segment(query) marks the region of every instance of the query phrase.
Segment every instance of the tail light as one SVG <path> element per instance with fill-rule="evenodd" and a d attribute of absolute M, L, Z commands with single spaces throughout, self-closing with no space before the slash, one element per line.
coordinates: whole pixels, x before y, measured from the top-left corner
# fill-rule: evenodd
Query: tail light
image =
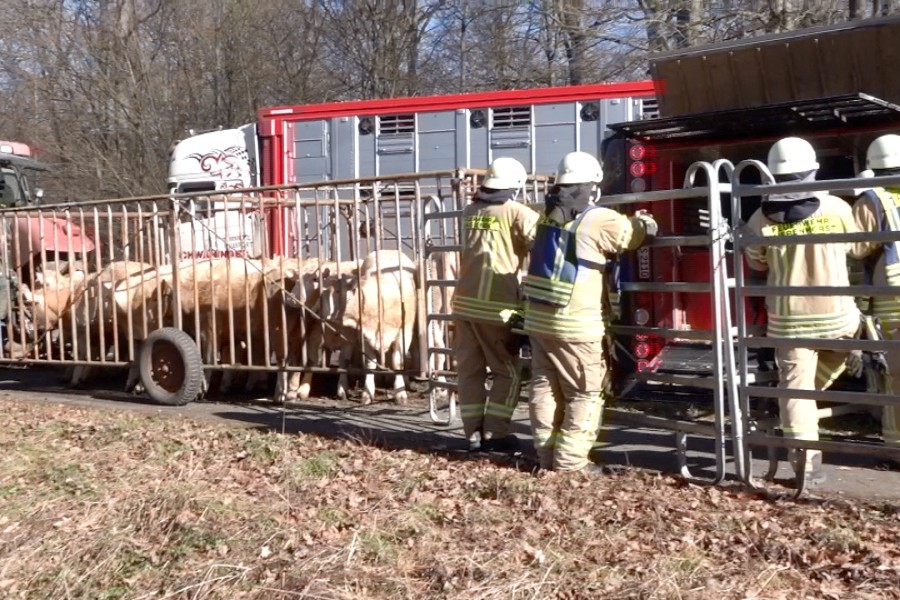
<path fill-rule="evenodd" d="M 636 359 L 636 367 L 639 372 L 646 372 L 654 370 L 659 366 L 658 356 L 662 350 L 664 345 L 664 338 L 658 336 L 642 334 L 635 336 L 633 352 Z"/>
<path fill-rule="evenodd" d="M 631 142 L 628 151 L 628 172 L 630 177 L 629 188 L 632 193 L 639 193 L 645 191 L 650 188 L 649 178 L 656 172 L 657 166 L 655 159 L 656 153 L 655 148 L 643 144 L 638 142 Z"/>

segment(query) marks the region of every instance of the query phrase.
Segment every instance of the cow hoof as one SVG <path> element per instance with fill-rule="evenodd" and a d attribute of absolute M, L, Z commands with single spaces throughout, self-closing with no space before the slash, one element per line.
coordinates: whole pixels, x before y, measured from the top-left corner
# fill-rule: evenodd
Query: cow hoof
<path fill-rule="evenodd" d="M 302 384 L 299 389 L 296 393 L 297 398 L 302 399 L 300 400 L 305 400 L 309 399 L 310 395 L 310 384 Z"/>
<path fill-rule="evenodd" d="M 336 397 L 340 400 L 347 400 L 348 397 L 346 391 L 342 389 L 338 389 L 336 395 Z"/>
<path fill-rule="evenodd" d="M 408 393 L 405 391 L 399 391 L 394 396 L 394 400 L 396 404 L 403 405 L 407 404 L 408 398 Z"/>
<path fill-rule="evenodd" d="M 372 403 L 373 402 L 373 398 L 371 394 L 364 390 L 361 396 L 361 403 L 364 405 L 368 405 Z"/>

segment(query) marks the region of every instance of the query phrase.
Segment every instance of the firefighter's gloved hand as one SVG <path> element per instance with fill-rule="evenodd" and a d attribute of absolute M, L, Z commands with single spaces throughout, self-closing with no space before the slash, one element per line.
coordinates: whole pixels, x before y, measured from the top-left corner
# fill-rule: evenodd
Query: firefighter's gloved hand
<path fill-rule="evenodd" d="M 505 309 L 500 312 L 501 319 L 512 331 L 521 332 L 523 331 L 525 318 L 523 312 L 519 310 Z"/>
<path fill-rule="evenodd" d="M 640 221 L 644 227 L 645 233 L 645 237 L 649 240 L 655 238 L 658 233 L 658 225 L 651 215 L 646 210 L 640 210 L 635 213 L 635 217 Z"/>
<path fill-rule="evenodd" d="M 845 364 L 847 373 L 855 378 L 862 376 L 864 369 L 863 351 L 859 350 L 854 350 L 849 355 Z"/>

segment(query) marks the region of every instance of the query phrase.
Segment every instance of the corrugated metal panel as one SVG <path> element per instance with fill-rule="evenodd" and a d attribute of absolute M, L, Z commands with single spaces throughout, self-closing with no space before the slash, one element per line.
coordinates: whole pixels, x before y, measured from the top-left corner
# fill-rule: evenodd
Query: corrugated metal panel
<path fill-rule="evenodd" d="M 661 116 L 666 117 L 751 107 L 862 92 L 893 103 L 900 103 L 900 78 L 891 76 L 900 62 L 900 18 L 892 17 L 755 38 L 661 55 L 651 60 L 651 69 L 663 91 L 659 98 Z"/>
<path fill-rule="evenodd" d="M 828 130 L 835 130 L 848 126 L 855 128 L 900 126 L 900 106 L 863 94 L 848 94 L 840 96 L 774 104 L 753 108 L 721 111 L 609 125 L 613 129 L 627 132 L 630 136 L 649 141 L 666 141 L 739 139 L 752 135 L 759 138 L 787 135 L 800 135 Z"/>

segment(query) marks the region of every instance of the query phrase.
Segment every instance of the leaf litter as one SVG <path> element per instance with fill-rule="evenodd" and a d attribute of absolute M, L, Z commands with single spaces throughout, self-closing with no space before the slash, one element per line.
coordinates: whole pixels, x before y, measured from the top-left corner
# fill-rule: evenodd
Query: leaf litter
<path fill-rule="evenodd" d="M 555 474 L 537 476 L 510 465 L 423 450 L 390 450 L 368 441 L 276 434 L 212 424 L 4 399 L 0 447 L 0 598 L 182 599 L 377 599 L 398 598 L 495 599 L 670 598 L 900 598 L 900 506 L 823 500 L 777 501 L 736 488 L 700 488 L 671 476 L 637 471 L 603 478 Z"/>

